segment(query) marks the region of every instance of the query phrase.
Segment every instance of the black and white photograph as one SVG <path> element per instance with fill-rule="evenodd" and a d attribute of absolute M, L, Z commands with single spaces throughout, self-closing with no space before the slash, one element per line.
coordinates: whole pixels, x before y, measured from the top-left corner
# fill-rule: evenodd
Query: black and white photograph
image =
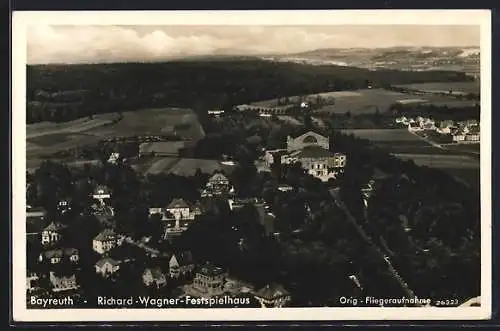
<path fill-rule="evenodd" d="M 127 321 L 435 319 L 486 319 L 491 315 L 491 164 L 490 12 L 482 10 L 399 11 L 393 10 L 349 11 L 331 11 L 67 12 L 33 12 L 13 13 L 13 220 L 12 225 L 14 318 L 19 321 Z"/>

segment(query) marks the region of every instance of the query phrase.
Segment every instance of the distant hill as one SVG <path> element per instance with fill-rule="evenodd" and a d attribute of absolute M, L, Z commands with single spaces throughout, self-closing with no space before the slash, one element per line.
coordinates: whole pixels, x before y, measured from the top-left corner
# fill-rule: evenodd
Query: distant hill
<path fill-rule="evenodd" d="M 268 56 L 260 57 L 266 60 L 281 62 L 286 62 L 305 63 L 313 65 L 340 64 L 341 65 L 365 68 L 373 70 L 386 69 L 409 70 L 419 71 L 428 70 L 447 70 L 460 71 L 470 73 L 479 73 L 479 62 L 480 52 L 479 47 L 393 47 L 391 48 L 379 48 L 375 49 L 361 48 L 350 48 L 346 49 L 336 48 L 320 49 L 294 54 Z"/>
<path fill-rule="evenodd" d="M 170 107 L 191 108 L 204 112 L 211 108 L 230 108 L 235 105 L 287 96 L 365 88 L 369 85 L 409 84 L 427 82 L 465 81 L 471 79 L 462 73 L 441 71 L 409 72 L 390 70 L 372 71 L 360 68 L 329 65 L 314 66 L 305 64 L 272 62 L 248 57 L 202 57 L 158 63 L 78 64 L 80 65 L 43 65 L 27 66 L 27 121 L 31 123 L 43 121 L 67 121 L 94 114 L 134 110 L 147 107 Z"/>

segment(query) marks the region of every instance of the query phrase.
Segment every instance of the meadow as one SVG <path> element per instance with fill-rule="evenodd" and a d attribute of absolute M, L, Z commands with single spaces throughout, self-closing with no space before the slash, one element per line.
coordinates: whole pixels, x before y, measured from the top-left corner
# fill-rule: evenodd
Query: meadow
<path fill-rule="evenodd" d="M 454 95 L 473 93 L 478 94 L 480 93 L 480 81 L 471 81 L 469 82 L 436 82 L 413 84 L 399 85 L 395 85 L 395 87 L 405 88 L 413 90 L 434 93 L 449 93 L 450 89 Z"/>
<path fill-rule="evenodd" d="M 121 120 L 117 121 L 118 114 L 113 113 L 94 115 L 91 119 L 87 117 L 68 122 L 58 123 L 41 122 L 27 125 L 26 130 L 27 155 L 28 167 L 35 167 L 49 155 L 81 146 L 96 143 L 102 139 L 114 137 L 158 135 L 166 135 L 176 133 L 180 136 L 196 141 L 204 137 L 204 132 L 195 115 L 190 109 L 168 108 L 159 108 L 157 109 L 144 109 L 135 111 L 123 112 Z"/>
<path fill-rule="evenodd" d="M 319 113 L 345 114 L 348 110 L 352 115 L 374 113 L 377 109 L 381 112 L 385 112 L 394 104 L 399 102 L 402 103 L 415 102 L 417 98 L 420 103 L 429 103 L 442 106 L 446 105 L 449 107 L 460 107 L 473 106 L 475 101 L 465 100 L 457 100 L 456 98 L 448 96 L 432 95 L 416 98 L 415 96 L 403 93 L 382 89 L 362 89 L 350 91 L 337 91 L 314 94 L 310 94 L 306 97 L 313 102 L 318 95 L 325 100 L 325 105 L 315 109 L 314 112 Z M 277 107 L 278 103 L 278 99 L 274 99 L 251 103 L 259 107 Z M 290 103 L 296 103 L 300 101 L 299 96 L 292 96 L 287 98 Z"/>

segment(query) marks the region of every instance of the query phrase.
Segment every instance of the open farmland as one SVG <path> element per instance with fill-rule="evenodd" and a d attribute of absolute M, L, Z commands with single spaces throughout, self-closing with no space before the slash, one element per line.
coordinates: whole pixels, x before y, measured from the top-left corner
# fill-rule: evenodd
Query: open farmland
<path fill-rule="evenodd" d="M 325 99 L 327 104 L 324 106 L 315 110 L 315 112 L 337 113 L 342 114 L 349 111 L 353 114 L 365 114 L 374 113 L 377 109 L 381 112 L 385 112 L 394 104 L 398 102 L 403 103 L 415 101 L 416 97 L 412 95 L 381 89 L 363 89 L 351 91 L 338 91 L 321 93 L 308 95 L 307 98 L 313 101 L 318 95 Z M 430 95 L 418 98 L 420 103 L 429 103 L 439 105 L 446 105 L 449 107 L 460 107 L 473 106 L 475 101 L 465 100 L 458 100 L 453 97 L 436 95 Z M 277 99 L 263 101 L 252 103 L 260 107 L 277 107 Z M 299 97 L 297 96 L 287 97 L 290 103 L 299 102 Z"/>
<path fill-rule="evenodd" d="M 195 115 L 191 110 L 174 108 L 164 108 L 160 109 L 147 109 L 122 113 L 122 118 L 116 122 L 118 114 L 109 114 L 95 115 L 92 119 L 84 118 L 69 122 L 61 123 L 54 123 L 44 122 L 33 124 L 28 124 L 26 128 L 27 136 L 27 158 L 29 165 L 36 167 L 40 160 L 56 152 L 68 150 L 81 146 L 96 143 L 102 139 L 120 136 L 155 135 L 162 135 L 176 133 L 180 136 L 196 141 L 204 136 L 204 132 Z"/>
<path fill-rule="evenodd" d="M 397 87 L 409 89 L 417 91 L 427 92 L 434 93 L 447 93 L 451 90 L 453 94 L 458 95 L 471 93 L 480 94 L 480 81 L 471 81 L 469 82 L 458 82 L 422 83 L 418 84 L 398 85 L 394 85 Z"/>

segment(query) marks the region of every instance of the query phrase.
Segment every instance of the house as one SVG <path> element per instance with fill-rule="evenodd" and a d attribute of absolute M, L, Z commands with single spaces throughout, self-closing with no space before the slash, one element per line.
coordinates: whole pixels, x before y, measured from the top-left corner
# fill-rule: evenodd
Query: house
<path fill-rule="evenodd" d="M 216 109 L 218 110 L 209 110 L 207 111 L 208 115 L 211 115 L 215 117 L 219 117 L 224 114 L 224 110 L 220 110 Z"/>
<path fill-rule="evenodd" d="M 40 287 L 40 278 L 37 273 L 33 272 L 29 272 L 26 279 L 27 282 L 26 287 L 28 293 L 31 293 L 39 289 Z"/>
<path fill-rule="evenodd" d="M 289 293 L 284 288 L 282 285 L 274 283 L 267 285 L 255 293 L 254 292 L 254 297 L 260 302 L 263 307 L 273 308 L 277 308 L 284 307 L 291 301 L 291 297 Z"/>
<path fill-rule="evenodd" d="M 203 296 L 206 297 L 214 296 L 222 294 L 224 289 L 224 282 L 226 274 L 222 268 L 215 266 L 208 262 L 207 262 L 199 268 L 196 272 L 192 287 Z"/>
<path fill-rule="evenodd" d="M 454 125 L 454 122 L 451 120 L 447 120 L 445 121 L 441 121 L 439 124 L 439 125 L 436 130 L 438 133 L 445 134 L 450 134 Z"/>
<path fill-rule="evenodd" d="M 287 136 L 287 149 L 289 152 L 299 150 L 309 146 L 317 146 L 327 150 L 330 148 L 329 142 L 329 138 L 321 135 L 312 131 L 307 132 L 297 136 Z"/>
<path fill-rule="evenodd" d="M 203 197 L 220 196 L 225 194 L 229 194 L 232 187 L 230 182 L 228 178 L 223 174 L 218 171 L 211 176 L 206 184 L 205 189 L 201 191 L 201 196 Z"/>
<path fill-rule="evenodd" d="M 169 261 L 169 274 L 170 278 L 174 278 L 174 279 L 188 275 L 194 270 L 195 266 L 194 261 L 192 255 L 190 251 L 180 252 L 182 253 L 173 254 Z"/>
<path fill-rule="evenodd" d="M 277 187 L 278 190 L 282 192 L 288 192 L 293 190 L 293 187 L 287 184 L 279 184 Z"/>
<path fill-rule="evenodd" d="M 52 264 L 59 264 L 65 260 L 71 263 L 79 263 L 79 253 L 78 249 L 74 248 L 65 248 L 63 249 L 55 249 L 46 251 L 41 253 L 39 257 L 39 262 L 46 262 Z"/>
<path fill-rule="evenodd" d="M 300 150 L 296 151 L 283 157 L 281 161 L 284 164 L 290 164 L 296 162 L 300 162 L 303 169 L 307 171 L 311 175 L 324 181 L 327 181 L 331 178 L 336 178 L 337 175 L 346 164 L 346 155 L 342 153 L 333 153 L 321 147 L 315 146 L 308 146 Z"/>
<path fill-rule="evenodd" d="M 104 254 L 113 248 L 121 245 L 122 239 L 111 229 L 106 229 L 99 233 L 93 240 L 93 250 L 100 254 Z"/>
<path fill-rule="evenodd" d="M 104 277 L 108 277 L 113 275 L 117 273 L 120 268 L 121 261 L 116 260 L 110 257 L 106 256 L 98 261 L 95 265 L 95 269 L 96 273 Z"/>
<path fill-rule="evenodd" d="M 72 290 L 76 289 L 79 287 L 77 283 L 76 276 L 75 274 L 67 275 L 58 275 L 53 271 L 52 270 L 49 274 L 49 280 L 53 287 L 52 291 L 54 292 L 58 292 Z"/>
<path fill-rule="evenodd" d="M 230 186 L 230 182 L 228 178 L 222 173 L 218 172 L 215 172 L 209 179 L 206 185 L 207 188 L 210 189 L 222 187 L 225 188 L 229 186 Z"/>
<path fill-rule="evenodd" d="M 167 215 L 167 219 L 169 218 L 173 218 L 177 220 L 184 219 L 194 219 L 194 215 L 191 212 L 190 206 L 189 205 L 184 199 L 180 198 L 174 198 L 169 204 L 166 208 Z"/>
<path fill-rule="evenodd" d="M 399 117 L 395 119 L 395 123 L 400 124 L 408 125 L 407 124 L 409 123 L 408 118 L 407 118 L 404 116 L 400 117 Z"/>
<path fill-rule="evenodd" d="M 157 288 L 158 289 L 162 287 L 166 286 L 167 282 L 165 274 L 164 274 L 160 268 L 156 267 L 154 268 L 146 268 L 142 276 L 143 282 L 147 287 L 153 286 Z"/>
<path fill-rule="evenodd" d="M 453 141 L 457 143 L 461 143 L 465 141 L 465 134 L 462 132 L 458 132 L 454 134 L 453 135 Z"/>
<path fill-rule="evenodd" d="M 465 135 L 465 141 L 471 143 L 481 142 L 480 141 L 480 134 L 474 133 L 473 134 L 469 134 Z"/>
<path fill-rule="evenodd" d="M 52 245 L 57 243 L 60 242 L 63 236 L 63 233 L 67 226 L 60 223 L 55 222 L 51 222 L 48 226 L 43 229 L 42 234 L 42 239 L 41 241 L 42 245 Z"/>
<path fill-rule="evenodd" d="M 71 211 L 71 201 L 68 199 L 64 199 L 59 201 L 58 200 L 57 209 L 61 214 L 64 214 L 70 211 Z"/>
<path fill-rule="evenodd" d="M 111 153 L 109 158 L 107 162 L 111 164 L 117 164 L 119 162 L 120 158 L 120 153 L 112 152 L 114 153 Z"/>
<path fill-rule="evenodd" d="M 419 131 L 420 131 L 424 130 L 420 122 L 410 122 L 408 126 L 408 130 L 412 132 Z"/>
<path fill-rule="evenodd" d="M 98 185 L 94 190 L 92 195 L 93 199 L 99 200 L 103 205 L 104 203 L 104 201 L 111 198 L 111 193 L 108 187 L 104 185 Z"/>
<path fill-rule="evenodd" d="M 146 156 L 158 156 L 162 157 L 177 156 L 179 155 L 179 150 L 186 147 L 186 142 L 182 140 L 176 141 L 169 141 L 149 142 L 140 144 L 139 149 L 139 157 Z"/>

